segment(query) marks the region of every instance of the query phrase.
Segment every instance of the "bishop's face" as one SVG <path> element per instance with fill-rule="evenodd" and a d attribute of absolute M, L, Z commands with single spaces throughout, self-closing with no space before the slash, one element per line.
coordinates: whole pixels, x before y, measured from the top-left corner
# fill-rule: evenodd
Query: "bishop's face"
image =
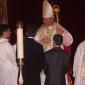
<path fill-rule="evenodd" d="M 44 16 L 43 21 L 46 26 L 52 26 L 54 23 L 54 18 L 52 17 L 45 17 Z"/>

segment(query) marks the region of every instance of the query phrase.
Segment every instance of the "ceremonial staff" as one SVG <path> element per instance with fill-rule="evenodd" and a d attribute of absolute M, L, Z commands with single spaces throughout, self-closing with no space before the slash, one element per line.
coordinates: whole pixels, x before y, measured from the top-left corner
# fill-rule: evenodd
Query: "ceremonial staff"
<path fill-rule="evenodd" d="M 17 31 L 17 55 L 19 62 L 19 77 L 18 81 L 19 85 L 23 85 L 23 81 L 22 72 L 23 60 L 24 56 L 23 45 L 23 32 L 22 23 L 20 22 L 16 25 L 18 26 Z"/>
<path fill-rule="evenodd" d="M 53 12 L 57 22 L 59 23 L 59 18 L 58 17 L 60 10 L 59 4 L 58 6 L 57 4 L 53 6 Z"/>
<path fill-rule="evenodd" d="M 57 4 L 53 6 L 53 11 L 55 18 L 55 19 L 57 22 L 58 23 L 59 23 L 59 19 L 58 14 L 59 16 L 60 9 L 59 4 L 58 6 Z M 67 80 L 66 78 L 67 84 L 68 85 L 73 85 L 72 80 L 68 72 L 66 76 Z"/>

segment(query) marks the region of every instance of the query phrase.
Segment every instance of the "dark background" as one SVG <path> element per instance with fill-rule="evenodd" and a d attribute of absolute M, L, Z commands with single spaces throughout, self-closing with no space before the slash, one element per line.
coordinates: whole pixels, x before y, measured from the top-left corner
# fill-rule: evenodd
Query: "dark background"
<path fill-rule="evenodd" d="M 73 54 L 74 54 L 76 47 L 81 41 L 85 39 L 85 0 L 53 0 L 54 3 L 56 4 L 56 3 L 60 5 L 60 11 L 61 9 L 59 17 L 60 19 L 60 24 L 68 30 L 73 35 L 74 41 L 73 46 L 72 44 Z M 15 29 L 16 23 L 17 21 L 21 20 L 25 26 L 26 25 L 32 23 L 40 25 L 42 24 L 42 4 L 43 0 L 8 0 L 8 8 L 9 18 L 9 22 L 11 25 L 13 29 Z"/>

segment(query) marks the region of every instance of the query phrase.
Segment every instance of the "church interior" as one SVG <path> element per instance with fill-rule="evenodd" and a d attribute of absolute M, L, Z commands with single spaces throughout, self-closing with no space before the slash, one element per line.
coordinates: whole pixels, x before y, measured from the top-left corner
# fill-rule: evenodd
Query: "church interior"
<path fill-rule="evenodd" d="M 0 0 L 0 23 L 7 23 L 11 25 L 12 30 L 15 30 L 16 28 L 16 24 L 18 21 L 22 21 L 23 25 L 24 25 L 23 29 L 25 29 L 24 27 L 29 24 L 36 24 L 40 26 L 43 22 L 42 17 L 42 8 L 43 0 Z M 72 50 L 72 54 L 71 59 L 73 63 L 74 55 L 75 51 L 78 45 L 81 41 L 85 40 L 85 13 L 84 9 L 85 7 L 85 2 L 84 0 L 80 1 L 82 0 L 73 0 L 75 1 L 71 0 L 49 0 L 49 1 L 54 3 L 52 4 L 58 4 L 60 7 L 59 20 L 61 25 L 64 27 L 72 34 L 73 38 Z"/>
<path fill-rule="evenodd" d="M 22 21 L 24 25 L 30 24 L 31 23 L 38 24 L 39 26 L 43 23 L 42 18 L 42 6 L 43 0 L 24 0 L 26 1 L 22 0 L 0 0 L 0 22 L 2 22 L 4 18 L 4 22 L 5 22 L 7 18 L 8 22 L 11 26 L 13 30 L 16 29 L 16 25 L 17 21 Z M 74 40 L 73 43 L 72 47 L 73 51 L 72 49 L 72 53 L 74 56 L 75 50 L 76 48 L 79 43 L 85 39 L 85 32 L 84 34 L 85 29 L 84 26 L 85 28 L 85 10 L 84 12 L 85 5 L 85 1 L 83 0 L 82 1 L 78 0 L 73 1 L 71 0 L 48 0 L 50 1 L 54 3 L 54 4 L 58 4 L 60 7 L 60 11 L 59 18 L 60 24 L 68 30 L 72 35 Z M 3 14 L 3 10 L 5 10 L 4 12 Z"/>

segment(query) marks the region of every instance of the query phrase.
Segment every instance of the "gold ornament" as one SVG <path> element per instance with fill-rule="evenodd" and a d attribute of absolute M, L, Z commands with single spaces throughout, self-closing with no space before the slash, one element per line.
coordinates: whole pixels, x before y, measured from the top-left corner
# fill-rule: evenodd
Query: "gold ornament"
<path fill-rule="evenodd" d="M 60 10 L 59 4 L 58 6 L 57 4 L 53 6 L 53 13 L 55 14 L 59 14 Z"/>

